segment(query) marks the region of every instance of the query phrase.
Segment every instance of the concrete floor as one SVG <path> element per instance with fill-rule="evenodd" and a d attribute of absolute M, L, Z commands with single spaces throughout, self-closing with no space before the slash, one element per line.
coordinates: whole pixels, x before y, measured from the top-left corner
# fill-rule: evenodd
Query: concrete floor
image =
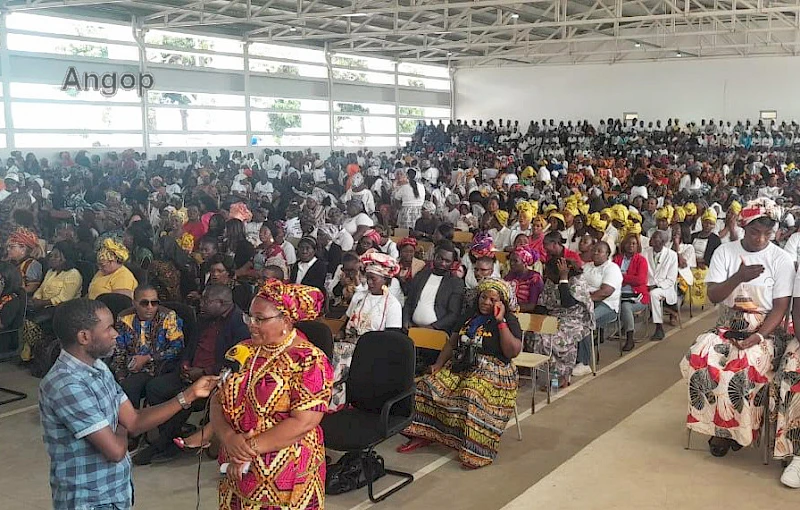
<path fill-rule="evenodd" d="M 389 508 L 418 509 L 437 507 L 490 510 L 504 508 L 527 508 L 546 502 L 552 508 L 698 508 L 716 504 L 724 497 L 724 488 L 745 487 L 752 498 L 725 499 L 727 508 L 751 508 L 754 504 L 783 503 L 795 494 L 779 487 L 780 463 L 763 467 L 755 450 L 743 450 L 722 460 L 710 458 L 703 438 L 695 436 L 693 451 L 683 450 L 685 399 L 677 362 L 699 333 L 713 325 L 713 315 L 706 314 L 691 321 L 685 316 L 684 330 L 672 330 L 663 342 L 638 344 L 636 351 L 619 358 L 617 341 L 607 341 L 601 348 L 600 374 L 577 379 L 547 406 L 545 395 L 537 392 L 537 413 L 530 415 L 531 384 L 526 380 L 518 398 L 523 440 L 518 442 L 513 418 L 503 439 L 497 461 L 492 466 L 476 471 L 462 471 L 452 452 L 442 447 L 429 447 L 404 456 L 393 451 L 402 438 L 391 439 L 379 448 L 389 467 L 414 473 L 416 481 L 380 505 Z M 28 400 L 0 407 L 0 440 L 4 454 L 0 469 L 0 490 L 6 497 L 0 507 L 5 510 L 50 509 L 48 478 L 49 461 L 43 447 L 36 405 L 37 380 L 11 363 L 0 364 L 0 384 L 29 392 Z M 195 508 L 198 473 L 197 456 L 187 455 L 171 463 L 134 468 L 137 509 L 169 508 L 179 510 Z M 204 458 L 199 472 L 201 508 L 216 508 L 216 464 Z M 370 507 L 365 489 L 327 498 L 325 507 L 336 510 Z M 377 483 L 378 489 L 395 483 L 388 476 Z M 713 469 L 723 476 L 710 478 Z"/>

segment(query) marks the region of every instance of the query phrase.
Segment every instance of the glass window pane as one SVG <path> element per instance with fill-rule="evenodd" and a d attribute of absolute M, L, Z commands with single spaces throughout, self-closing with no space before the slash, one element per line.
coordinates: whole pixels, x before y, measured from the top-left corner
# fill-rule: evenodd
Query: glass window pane
<path fill-rule="evenodd" d="M 368 136 L 364 137 L 358 136 L 337 136 L 333 138 L 335 147 L 394 147 L 396 142 L 395 137 L 384 137 Z"/>
<path fill-rule="evenodd" d="M 90 42 L 85 43 L 78 41 L 8 33 L 8 46 L 10 50 L 78 56 L 123 60 L 131 60 L 138 61 L 139 57 L 138 49 L 134 46 L 124 46 L 120 45 Z"/>
<path fill-rule="evenodd" d="M 380 71 L 394 71 L 394 62 L 391 60 L 377 58 L 339 54 L 334 54 L 331 60 L 332 65 L 354 69 L 358 69 Z"/>
<path fill-rule="evenodd" d="M 418 126 L 425 121 L 419 119 L 400 118 L 399 121 L 399 134 L 414 134 Z"/>
<path fill-rule="evenodd" d="M 45 31 L 49 34 L 58 34 L 108 39 L 120 41 L 135 42 L 129 25 L 119 25 L 68 19 L 17 12 L 12 12 L 7 19 L 7 28 L 12 29 L 34 31 Z"/>
<path fill-rule="evenodd" d="M 450 118 L 450 109 L 448 108 L 424 106 L 400 106 L 399 112 L 400 116 L 430 118 Z"/>
<path fill-rule="evenodd" d="M 337 69 L 335 67 L 332 72 L 333 78 L 337 80 L 368 83 L 383 84 L 394 84 L 394 75 L 381 73 L 356 70 Z"/>
<path fill-rule="evenodd" d="M 323 135 L 286 134 L 282 136 L 267 134 L 257 134 L 252 137 L 256 140 L 256 146 L 268 146 L 273 147 L 277 146 L 288 147 L 300 147 L 304 148 L 313 147 L 328 147 L 330 142 L 328 135 Z"/>
<path fill-rule="evenodd" d="M 326 62 L 324 51 L 304 48 L 274 45 L 262 43 L 251 43 L 249 50 L 249 55 L 254 56 L 277 57 L 285 59 L 314 63 L 325 64 Z"/>
<path fill-rule="evenodd" d="M 245 131 L 246 127 L 245 112 L 241 111 L 170 108 L 156 108 L 148 108 L 148 118 L 149 128 L 153 131 L 218 131 L 222 132 L 235 131 Z"/>
<path fill-rule="evenodd" d="M 246 139 L 245 135 L 205 134 L 151 134 L 149 138 L 151 147 L 189 148 L 194 147 L 235 147 L 244 146 Z"/>
<path fill-rule="evenodd" d="M 189 67 L 203 67 L 221 69 L 243 70 L 244 66 L 242 57 L 236 57 L 221 55 L 214 55 L 195 53 L 185 51 L 148 48 L 147 53 L 148 62 L 178 66 Z"/>
<path fill-rule="evenodd" d="M 366 103 L 356 103 L 334 102 L 334 109 L 336 112 L 360 114 L 387 115 L 395 115 L 395 106 L 393 105 Z"/>
<path fill-rule="evenodd" d="M 227 53 L 243 53 L 243 43 L 237 40 L 214 37 L 205 37 L 180 33 L 157 30 L 147 31 L 145 38 L 145 43 L 169 47 L 181 50 L 189 50 L 193 49 L 212 50 Z"/>
<path fill-rule="evenodd" d="M 63 149 L 103 147 L 120 148 L 142 148 L 142 136 L 138 134 L 83 133 L 79 134 L 47 134 L 25 133 L 15 133 L 15 144 L 17 148 L 50 148 L 57 147 Z"/>
<path fill-rule="evenodd" d="M 277 74 L 308 77 L 327 78 L 327 71 L 326 67 L 310 65 L 288 63 L 276 61 L 269 61 L 249 58 L 250 71 L 271 74 Z"/>
<path fill-rule="evenodd" d="M 150 91 L 148 95 L 148 100 L 151 105 L 160 104 L 175 104 L 216 107 L 245 107 L 245 100 L 243 95 L 182 92 Z"/>
<path fill-rule="evenodd" d="M 69 89 L 63 92 L 60 85 L 53 85 L 18 82 L 12 82 L 10 85 L 10 94 L 12 98 L 58 100 L 70 102 L 93 101 L 97 101 L 113 103 L 118 102 L 131 102 L 138 103 L 140 100 L 135 90 L 129 90 L 118 89 L 115 95 L 107 97 L 94 89 L 77 91 L 76 89 Z"/>
<path fill-rule="evenodd" d="M 26 129 L 75 129 L 98 130 L 114 129 L 123 130 L 141 130 L 141 108 L 133 106 L 103 106 L 74 104 L 12 103 L 11 107 L 15 128 Z"/>
<path fill-rule="evenodd" d="M 266 132 L 278 134 L 289 133 L 329 133 L 329 116 L 325 114 L 320 114 L 263 112 L 255 111 L 251 113 L 251 127 L 254 132 Z"/>
<path fill-rule="evenodd" d="M 336 133 L 345 134 L 390 134 L 394 135 L 396 131 L 396 125 L 394 117 L 377 117 L 355 116 L 340 116 L 336 115 L 334 119 L 334 129 Z"/>
<path fill-rule="evenodd" d="M 251 96 L 251 107 L 256 108 L 265 108 L 281 110 L 287 110 L 316 111 L 328 113 L 328 102 L 324 100 L 304 99 L 293 99 L 255 96 Z"/>
<path fill-rule="evenodd" d="M 447 67 L 436 66 L 410 63 L 400 63 L 398 67 L 398 72 L 400 73 L 418 76 L 422 76 L 436 78 L 441 78 L 450 79 L 449 71 Z"/>
<path fill-rule="evenodd" d="M 402 75 L 398 75 L 398 85 L 416 88 L 438 90 L 450 90 L 450 80 L 442 80 L 408 76 Z"/>

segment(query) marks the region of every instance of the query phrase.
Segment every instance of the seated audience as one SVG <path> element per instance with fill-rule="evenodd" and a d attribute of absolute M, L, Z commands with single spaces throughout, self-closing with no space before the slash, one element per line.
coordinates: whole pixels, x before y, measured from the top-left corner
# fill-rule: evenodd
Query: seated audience
<path fill-rule="evenodd" d="M 530 245 L 524 246 L 516 247 L 509 257 L 509 270 L 504 278 L 510 285 L 519 304 L 520 311 L 527 313 L 532 312 L 538 303 L 539 297 L 544 284 L 540 273 L 533 270 L 533 266 L 538 260 L 539 252 L 534 250 Z"/>
<path fill-rule="evenodd" d="M 402 288 L 405 295 L 408 295 L 408 286 L 413 279 L 425 266 L 425 261 L 415 257 L 417 246 L 417 242 L 415 238 L 408 237 L 403 239 L 398 243 L 399 255 L 399 261 L 400 271 L 397 276 L 400 282 Z"/>
<path fill-rule="evenodd" d="M 662 231 L 655 231 L 650 240 L 650 246 L 642 251 L 648 263 L 648 287 L 650 294 L 651 320 L 656 326 L 656 330 L 651 340 L 660 340 L 664 338 L 663 321 L 663 309 L 665 304 L 671 307 L 677 303 L 678 256 L 675 252 L 665 247 L 666 238 Z"/>
<path fill-rule="evenodd" d="M 405 304 L 403 310 L 403 326 L 405 330 L 411 327 L 426 327 L 450 332 L 456 325 L 460 313 L 464 290 L 464 284 L 462 280 L 452 275 L 451 269 L 455 259 L 455 247 L 448 241 L 444 241 L 435 247 L 435 255 L 432 268 L 420 271 L 408 285 Z"/>
<path fill-rule="evenodd" d="M 635 346 L 634 336 L 635 320 L 634 315 L 646 309 L 651 301 L 648 285 L 648 260 L 640 253 L 639 236 L 635 234 L 628 234 L 622 241 L 619 252 L 614 256 L 613 261 L 619 267 L 622 275 L 621 299 L 619 316 L 621 329 L 625 337 L 625 343 L 621 349 L 626 352 L 631 351 Z"/>
<path fill-rule="evenodd" d="M 34 293 L 39 287 L 43 278 L 43 268 L 41 263 L 38 259 L 43 258 L 42 248 L 39 243 L 39 240 L 35 233 L 23 227 L 18 227 L 9 237 L 6 243 L 7 260 L 17 266 L 22 278 L 23 286 L 25 290 L 29 295 Z"/>
<path fill-rule="evenodd" d="M 294 283 L 315 287 L 324 292 L 327 270 L 325 261 L 319 260 L 316 256 L 316 240 L 312 237 L 304 237 L 299 241 L 297 251 L 298 257 L 298 261 L 291 266 L 290 281 Z"/>
<path fill-rule="evenodd" d="M 124 264 L 129 258 L 129 253 L 126 247 L 112 238 L 106 238 L 102 242 L 97 254 L 98 271 L 90 282 L 87 297 L 95 300 L 99 295 L 107 293 L 118 293 L 133 298 L 133 291 L 138 285 L 136 278 Z"/>

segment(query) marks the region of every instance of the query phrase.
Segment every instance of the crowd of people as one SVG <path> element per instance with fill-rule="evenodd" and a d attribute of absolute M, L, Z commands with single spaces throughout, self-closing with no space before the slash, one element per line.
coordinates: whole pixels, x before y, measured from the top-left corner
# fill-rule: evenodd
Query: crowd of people
<path fill-rule="evenodd" d="M 418 382 L 413 422 L 399 451 L 407 453 L 436 441 L 456 450 L 465 469 L 491 465 L 517 397 L 518 373 L 512 361 L 522 350 L 551 356 L 553 373 L 535 384 L 564 386 L 592 371 L 593 333 L 601 343 L 618 331 L 624 352 L 636 348 L 637 317 L 655 324 L 651 340 L 660 341 L 684 304 L 719 304 L 720 318 L 714 330 L 700 336 L 680 365 L 690 388 L 687 426 L 710 436 L 710 452 L 717 457 L 752 443 L 770 409 L 778 423 L 774 457 L 791 461 L 781 477 L 785 485 L 800 489 L 800 438 L 793 402 L 800 378 L 800 347 L 787 317 L 800 286 L 792 286 L 800 247 L 796 205 L 800 206 L 797 123 L 765 122 L 628 122 L 608 118 L 595 127 L 587 122 L 531 122 L 524 134 L 517 121 L 421 123 L 408 145 L 390 153 L 333 151 L 327 159 L 311 152 L 173 152 L 153 157 L 133 151 L 98 155 L 61 153 L 54 162 L 14 152 L 6 162 L 0 195 L 0 243 L 7 251 L 0 265 L 0 329 L 9 330 L 24 309 L 22 359 L 42 380 L 40 400 L 56 508 L 104 505 L 130 506 L 130 462 L 139 465 L 170 461 L 183 449 L 206 448 L 211 439 L 221 445 L 219 459 L 228 471 L 220 486 L 220 508 L 322 508 L 326 459 L 319 425 L 323 415 L 345 408 L 349 367 L 360 338 L 367 332 L 429 328 L 446 332 L 450 339 L 439 353 L 417 353 Z M 321 317 L 344 319 L 330 360 L 295 325 Z M 241 360 L 243 369 L 225 380 L 210 401 L 210 424 L 187 436 L 185 422 L 215 385 L 227 355 Z M 547 314 L 559 319 L 556 333 L 523 332 L 516 313 Z M 157 427 L 158 441 L 139 439 Z M 81 464 L 81 477 L 74 477 L 74 462 Z M 0 337 L 8 349 L 14 339 Z"/>

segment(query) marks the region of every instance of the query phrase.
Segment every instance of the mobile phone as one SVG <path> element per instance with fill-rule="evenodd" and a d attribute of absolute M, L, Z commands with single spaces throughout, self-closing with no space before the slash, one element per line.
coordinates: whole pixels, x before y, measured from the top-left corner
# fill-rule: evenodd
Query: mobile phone
<path fill-rule="evenodd" d="M 500 312 L 501 310 L 500 303 L 495 303 L 494 306 L 494 315 L 497 316 Z"/>

